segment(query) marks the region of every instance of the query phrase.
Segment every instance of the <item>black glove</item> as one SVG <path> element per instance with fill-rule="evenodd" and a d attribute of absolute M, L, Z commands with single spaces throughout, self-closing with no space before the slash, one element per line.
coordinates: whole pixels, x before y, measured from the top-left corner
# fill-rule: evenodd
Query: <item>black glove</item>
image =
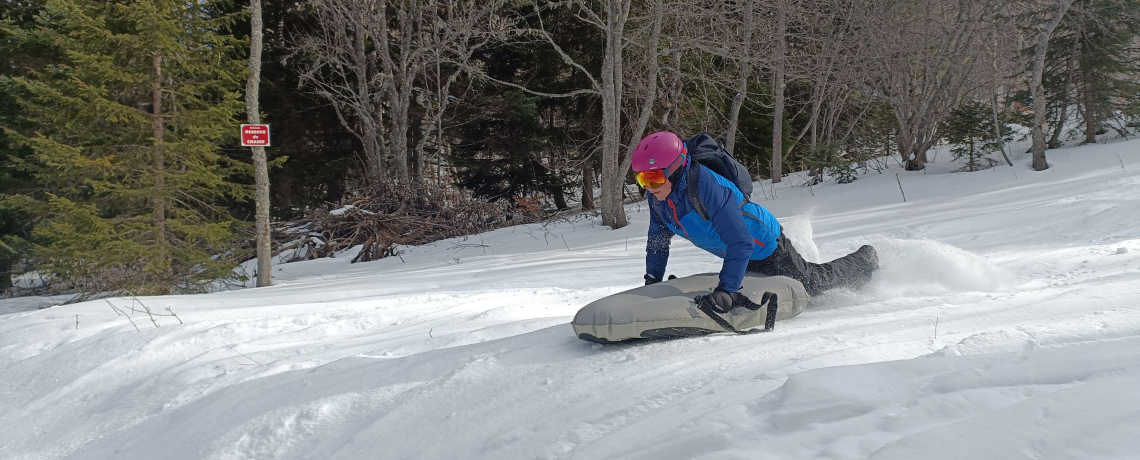
<path fill-rule="evenodd" d="M 647 274 L 644 277 L 646 286 L 660 282 L 661 281 L 651 275 Z M 677 278 L 675 275 L 669 275 L 668 278 L 669 280 L 673 280 Z"/>
<path fill-rule="evenodd" d="M 711 293 L 700 298 L 700 306 L 710 308 L 715 312 L 723 314 L 728 312 L 738 305 L 743 303 L 740 299 L 743 295 L 738 292 L 729 292 L 718 287 Z"/>

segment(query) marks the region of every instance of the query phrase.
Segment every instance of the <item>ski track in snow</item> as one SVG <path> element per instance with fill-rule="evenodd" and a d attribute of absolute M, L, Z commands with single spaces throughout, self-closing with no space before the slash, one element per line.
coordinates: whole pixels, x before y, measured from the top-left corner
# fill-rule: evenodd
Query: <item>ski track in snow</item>
<path fill-rule="evenodd" d="M 477 458 L 496 459 L 646 459 L 825 458 L 830 459 L 1133 458 L 1140 445 L 1140 248 L 1140 140 L 1049 151 L 1053 169 L 1032 173 L 1023 155 L 1015 167 L 971 173 L 949 173 L 956 165 L 934 163 L 926 173 L 899 173 L 908 201 L 902 202 L 893 172 L 871 173 L 848 185 L 766 187 L 756 200 L 774 211 L 805 258 L 823 262 L 870 243 L 878 248 L 882 265 L 870 285 L 857 292 L 835 291 L 816 297 L 801 316 L 778 324 L 773 334 L 727 335 L 604 346 L 578 341 L 567 323 L 578 308 L 593 300 L 640 285 L 648 213 L 643 203 L 627 206 L 632 225 L 612 231 L 589 219 L 517 227 L 406 249 L 402 258 L 350 265 L 348 256 L 275 266 L 276 287 L 140 299 L 156 312 L 171 308 L 186 324 L 162 316 L 157 329 L 143 313 L 122 318 L 104 300 L 35 310 L 45 299 L 0 300 L 0 354 L 0 458 L 33 459 Z M 676 238 L 668 273 L 683 275 L 719 270 L 720 261 Z M 138 303 L 119 297 L 108 300 L 127 313 Z"/>

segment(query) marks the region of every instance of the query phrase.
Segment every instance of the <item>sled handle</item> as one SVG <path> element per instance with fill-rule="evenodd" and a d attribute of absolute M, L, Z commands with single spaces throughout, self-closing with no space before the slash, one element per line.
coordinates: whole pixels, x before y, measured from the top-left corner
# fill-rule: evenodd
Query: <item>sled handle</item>
<path fill-rule="evenodd" d="M 727 331 L 739 334 L 748 334 L 773 331 L 778 311 L 778 297 L 776 293 L 770 292 L 765 292 L 762 297 L 761 303 L 757 304 L 745 296 L 745 302 L 741 306 L 753 311 L 757 311 L 767 305 L 767 310 L 765 320 L 765 327 L 762 329 L 738 330 L 720 314 L 714 311 L 708 306 L 702 305 L 701 300 L 703 296 L 696 296 L 694 299 L 699 310 L 704 313 L 712 319 L 719 325 Z"/>

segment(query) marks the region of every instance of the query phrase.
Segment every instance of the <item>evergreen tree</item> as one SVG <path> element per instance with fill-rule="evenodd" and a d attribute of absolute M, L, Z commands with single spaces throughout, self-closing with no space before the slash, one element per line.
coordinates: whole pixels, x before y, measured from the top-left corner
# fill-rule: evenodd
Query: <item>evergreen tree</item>
<path fill-rule="evenodd" d="M 209 1 L 137 0 L 115 3 L 87 0 L 47 0 L 33 27 L 6 30 L 20 43 L 50 48 L 59 60 L 26 68 L 24 75 L 3 78 L 33 129 L 6 126 L 6 135 L 33 152 L 20 164 L 44 187 L 49 216 L 35 230 L 35 253 L 42 269 L 82 291 L 129 291 L 135 293 L 187 292 L 205 289 L 207 281 L 230 276 L 234 257 L 228 251 L 239 225 L 220 205 L 229 199 L 248 197 L 249 189 L 230 182 L 229 177 L 249 172 L 218 152 L 218 145 L 236 134 L 235 116 L 243 111 L 240 95 L 245 67 L 242 44 L 226 33 L 235 16 L 224 12 L 225 4 Z"/>
<path fill-rule="evenodd" d="M 1140 66 L 1134 46 L 1140 35 L 1140 0 L 1081 0 L 1079 16 L 1082 22 L 1078 63 L 1079 74 L 1074 76 L 1080 83 L 1079 88 L 1082 118 L 1085 122 L 1085 143 L 1095 143 L 1095 136 L 1110 127 L 1109 121 L 1118 119 L 1122 112 L 1135 112 L 1140 105 L 1140 86 L 1137 79 L 1140 75 Z M 1120 130 L 1124 123 L 1116 123 L 1115 127 Z"/>
<path fill-rule="evenodd" d="M 13 141 L 0 128 L 0 294 L 5 293 L 12 285 L 11 274 L 20 268 L 20 262 L 26 258 L 31 228 L 41 214 L 37 203 L 32 197 L 39 192 L 33 177 L 26 171 L 19 168 L 18 162 L 27 158 L 33 153 L 30 149 Z M 21 43 L 17 38 L 17 31 L 33 27 L 40 5 L 30 2 L 0 2 L 0 78 L 23 75 L 23 69 L 30 65 L 55 58 L 51 50 L 29 44 Z M 11 86 L 0 84 L 0 126 L 27 130 L 32 126 L 26 119 L 19 105 L 13 96 Z"/>
<path fill-rule="evenodd" d="M 948 117 L 940 124 L 939 131 L 944 139 L 951 145 L 951 157 L 956 161 L 964 163 L 963 171 L 974 171 L 991 168 L 998 163 L 988 155 L 999 148 L 994 129 L 991 107 L 986 104 L 975 102 L 968 102 L 954 109 Z M 1005 133 L 1010 129 L 1003 129 Z"/>
<path fill-rule="evenodd" d="M 4 294 L 13 286 L 12 275 L 18 273 L 19 263 L 24 257 L 27 251 L 31 230 L 38 217 L 36 202 L 27 195 L 3 193 L 0 197 L 0 294 Z"/>
<path fill-rule="evenodd" d="M 753 174 L 765 178 L 771 176 L 771 168 L 765 166 L 771 162 L 773 144 L 772 140 L 774 115 L 771 109 L 771 92 L 769 86 L 761 81 L 755 81 L 750 89 L 750 93 L 754 95 L 743 103 L 739 117 L 739 135 L 732 155 L 748 167 Z M 787 151 L 791 148 L 791 140 L 787 138 L 794 126 L 786 119 L 783 127 L 785 139 L 782 144 Z M 781 163 L 785 172 L 798 166 L 799 162 L 785 157 Z"/>
<path fill-rule="evenodd" d="M 459 185 L 490 201 L 506 200 L 524 197 L 536 193 L 545 193 L 554 198 L 557 207 L 565 209 L 564 189 L 569 185 L 560 180 L 557 171 L 545 164 L 541 154 L 547 150 L 545 130 L 541 124 L 538 109 L 539 98 L 514 90 L 508 90 L 485 100 L 471 102 L 483 107 L 483 111 L 477 119 L 464 125 L 459 131 L 462 142 L 452 148 L 454 165 L 459 167 L 457 178 Z"/>
<path fill-rule="evenodd" d="M 1127 125 L 1136 123 L 1140 114 L 1140 86 L 1137 82 L 1140 67 L 1133 44 L 1140 36 L 1140 0 L 1077 0 L 1050 40 L 1044 86 L 1050 102 L 1050 119 L 1054 120 L 1051 146 L 1059 146 L 1070 111 L 1069 107 L 1075 106 L 1084 126 L 1070 126 L 1072 130 L 1084 131 L 1084 143 L 1095 142 L 1095 136 L 1111 128 L 1121 130 Z"/>
<path fill-rule="evenodd" d="M 867 113 L 854 128 L 850 136 L 846 139 L 845 150 L 862 158 L 871 158 L 894 154 L 895 136 L 898 129 L 897 119 L 890 105 L 883 101 L 878 100 L 873 102 Z"/>
<path fill-rule="evenodd" d="M 854 182 L 857 178 L 857 168 L 854 160 L 843 155 L 838 144 L 829 143 L 827 144 L 818 144 L 815 149 L 810 150 L 808 154 L 803 160 L 811 174 L 812 178 L 809 184 L 817 184 L 823 182 L 826 174 L 835 178 L 837 183 L 844 184 Z"/>
<path fill-rule="evenodd" d="M 451 162 L 457 169 L 457 184 L 492 202 L 540 193 L 552 198 L 556 209 L 567 209 L 566 192 L 578 182 L 567 177 L 578 173 L 571 167 L 578 166 L 592 144 L 596 141 L 600 107 L 596 96 L 561 98 L 536 97 L 514 89 L 505 89 L 487 82 L 472 82 L 469 86 L 475 88 L 474 94 L 461 94 L 462 101 L 451 106 L 461 121 L 449 134 L 456 140 L 451 150 Z M 589 84 L 581 73 L 573 71 L 558 55 L 527 44 L 507 44 L 480 50 L 474 58 L 484 64 L 487 76 L 506 81 L 525 75 L 526 86 L 533 90 L 556 93 L 568 88 L 581 88 Z M 574 17 L 569 10 L 555 10 L 545 17 L 545 28 L 562 40 L 560 47 L 589 69 L 600 67 L 601 57 L 596 55 L 602 44 L 596 29 Z M 596 162 L 601 155 L 593 155 Z"/>

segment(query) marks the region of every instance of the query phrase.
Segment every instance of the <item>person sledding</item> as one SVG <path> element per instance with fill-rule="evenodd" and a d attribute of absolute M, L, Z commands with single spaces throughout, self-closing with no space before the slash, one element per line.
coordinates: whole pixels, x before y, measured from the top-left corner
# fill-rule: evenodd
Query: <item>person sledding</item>
<path fill-rule="evenodd" d="M 632 155 L 632 167 L 638 183 L 649 192 L 648 201 L 651 212 L 647 246 L 645 285 L 661 282 L 665 273 L 672 235 L 679 235 L 701 248 L 724 260 L 719 276 L 719 283 L 711 294 L 700 297 L 701 306 L 724 314 L 747 300 L 739 291 L 746 272 L 767 276 L 786 276 L 802 283 L 807 293 L 813 295 L 836 287 L 857 288 L 869 282 L 872 271 L 878 267 L 878 258 L 874 247 L 865 244 L 853 253 L 824 264 L 806 262 L 782 233 L 780 223 L 768 210 L 750 201 L 741 188 L 751 192 L 751 179 L 745 169 L 706 134 L 683 140 L 673 132 L 664 131 L 651 134 L 640 141 Z"/>

